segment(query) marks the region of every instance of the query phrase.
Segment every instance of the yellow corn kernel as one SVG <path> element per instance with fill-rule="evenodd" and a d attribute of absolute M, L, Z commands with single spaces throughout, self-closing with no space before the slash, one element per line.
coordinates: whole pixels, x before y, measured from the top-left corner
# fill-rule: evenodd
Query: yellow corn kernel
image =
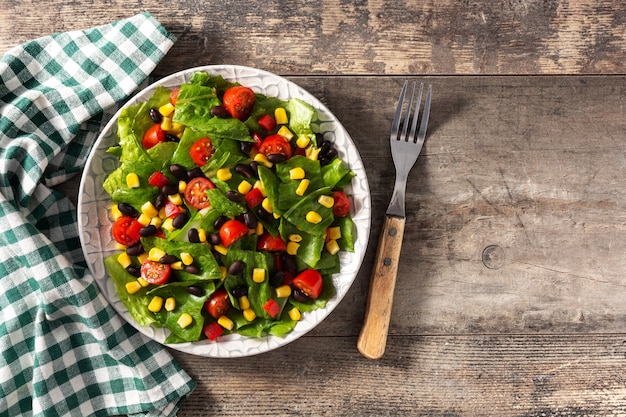
<path fill-rule="evenodd" d="M 274 113 L 274 117 L 277 124 L 287 124 L 288 122 L 288 117 L 285 109 L 281 107 L 275 109 Z"/>
<path fill-rule="evenodd" d="M 193 320 L 193 318 L 190 314 L 186 313 L 181 314 L 181 315 L 177 321 L 177 323 L 181 328 L 185 328 L 192 324 Z"/>
<path fill-rule="evenodd" d="M 250 308 L 243 310 L 243 315 L 246 320 L 250 322 L 254 320 L 256 317 L 256 315 L 254 311 Z"/>
<path fill-rule="evenodd" d="M 141 286 L 142 287 L 148 287 L 146 286 L 150 285 L 146 280 L 140 277 L 137 280 Z"/>
<path fill-rule="evenodd" d="M 148 306 L 148 310 L 154 313 L 159 312 L 161 309 L 163 305 L 163 298 L 159 296 L 154 296 L 150 302 Z"/>
<path fill-rule="evenodd" d="M 299 135 L 296 141 L 296 145 L 297 147 L 303 149 L 310 145 L 310 140 L 309 136 L 305 134 L 300 134 L 302 135 Z"/>
<path fill-rule="evenodd" d="M 172 204 L 177 205 L 179 206 L 183 204 L 183 201 L 180 193 L 176 193 L 176 194 L 169 195 L 167 198 Z"/>
<path fill-rule="evenodd" d="M 151 217 L 151 218 L 156 216 L 158 215 L 158 211 L 155 207 L 152 202 L 148 201 L 141 206 L 141 212 L 147 216 Z"/>
<path fill-rule="evenodd" d="M 161 229 L 171 232 L 175 230 L 175 228 L 173 224 L 173 219 L 171 218 L 165 218 L 161 226 Z"/>
<path fill-rule="evenodd" d="M 301 318 L 301 313 L 297 307 L 294 307 L 288 311 L 288 314 L 292 321 L 299 321 Z"/>
<path fill-rule="evenodd" d="M 174 297 L 168 297 L 165 301 L 165 307 L 166 311 L 172 311 L 175 309 L 176 305 L 176 301 Z"/>
<path fill-rule="evenodd" d="M 290 140 L 294 137 L 294 135 L 289 129 L 287 126 L 281 126 L 277 133 L 278 134 L 282 136 L 289 141 Z"/>
<path fill-rule="evenodd" d="M 251 305 L 249 300 L 247 296 L 245 295 L 238 298 L 239 306 L 241 310 L 245 310 L 249 308 L 250 308 Z"/>
<path fill-rule="evenodd" d="M 191 254 L 187 252 L 181 252 L 180 254 L 180 258 L 184 265 L 190 265 L 192 264 L 194 260 Z"/>
<path fill-rule="evenodd" d="M 151 219 L 150 224 L 155 226 L 157 229 L 160 228 L 163 222 L 163 220 L 160 216 L 156 216 Z"/>
<path fill-rule="evenodd" d="M 330 227 L 329 230 L 329 238 L 333 240 L 337 240 L 337 239 L 341 238 L 341 228 L 338 226 L 334 226 L 336 227 Z"/>
<path fill-rule="evenodd" d="M 273 208 L 272 210 L 271 204 L 268 198 L 266 196 L 262 202 L 262 207 L 269 213 L 273 213 Z"/>
<path fill-rule="evenodd" d="M 199 242 L 203 243 L 206 242 L 207 237 L 205 229 L 200 228 L 199 230 L 198 228 L 198 236 Z"/>
<path fill-rule="evenodd" d="M 224 280 L 226 278 L 227 274 L 227 268 L 225 266 L 221 266 L 219 267 L 220 269 L 221 279 Z"/>
<path fill-rule="evenodd" d="M 313 211 L 308 211 L 305 217 L 308 222 L 310 223 L 317 224 L 321 222 L 322 218 L 317 212 Z"/>
<path fill-rule="evenodd" d="M 266 190 L 264 185 L 261 180 L 257 180 L 254 185 L 253 188 L 257 188 L 262 194 L 265 198 L 267 195 Z"/>
<path fill-rule="evenodd" d="M 137 219 L 137 220 L 142 226 L 146 226 L 150 224 L 152 220 L 153 217 L 147 215 L 143 213 L 141 213 Z"/>
<path fill-rule="evenodd" d="M 225 315 L 221 315 L 217 321 L 219 325 L 228 330 L 232 330 L 234 326 L 234 322 L 228 317 Z"/>
<path fill-rule="evenodd" d="M 302 179 L 299 184 L 295 191 L 296 194 L 300 196 L 303 196 L 307 189 L 311 181 L 305 178 L 306 179 Z"/>
<path fill-rule="evenodd" d="M 139 263 L 143 264 L 145 261 L 149 259 L 148 253 L 144 252 L 145 253 L 139 254 L 137 258 L 139 262 Z"/>
<path fill-rule="evenodd" d="M 166 103 L 158 108 L 159 113 L 163 116 L 165 117 L 169 117 L 173 113 L 175 109 L 174 105 L 170 103 Z"/>
<path fill-rule="evenodd" d="M 123 215 L 119 209 L 119 208 L 117 204 L 114 204 L 111 208 L 111 216 L 113 220 L 117 220 L 121 217 L 123 216 Z"/>
<path fill-rule="evenodd" d="M 169 117 L 163 117 L 161 124 L 161 129 L 165 131 L 170 131 L 172 128 L 172 119 Z"/>
<path fill-rule="evenodd" d="M 320 149 L 318 148 L 309 147 L 305 152 L 306 157 L 310 159 L 311 160 L 318 160 Z"/>
<path fill-rule="evenodd" d="M 185 191 L 187 186 L 187 182 L 182 180 L 180 180 L 178 184 L 178 190 L 180 194 L 184 194 Z"/>
<path fill-rule="evenodd" d="M 279 298 L 285 298 L 290 296 L 291 294 L 291 287 L 288 285 L 283 285 L 276 288 L 276 296 Z"/>
<path fill-rule="evenodd" d="M 129 255 L 125 252 L 122 252 L 117 258 L 118 262 L 123 268 L 127 268 L 130 264 L 131 266 L 131 259 Z"/>
<path fill-rule="evenodd" d="M 303 168 L 299 167 L 297 167 L 290 169 L 289 172 L 290 179 L 295 180 L 299 180 L 305 178 L 305 172 Z"/>
<path fill-rule="evenodd" d="M 326 250 L 332 255 L 336 254 L 340 249 L 338 244 L 336 240 L 329 240 L 325 245 Z"/>
<path fill-rule="evenodd" d="M 157 262 L 164 256 L 166 255 L 166 252 L 161 249 L 157 247 L 152 247 L 149 251 L 148 256 L 150 260 Z"/>
<path fill-rule="evenodd" d="M 333 207 L 334 203 L 334 198 L 330 196 L 326 195 L 320 195 L 318 198 L 318 202 L 323 206 L 327 208 L 329 208 Z"/>
<path fill-rule="evenodd" d="M 251 185 L 248 181 L 242 180 L 237 189 L 240 194 L 245 195 L 249 192 L 250 192 L 252 188 L 252 183 Z"/>
<path fill-rule="evenodd" d="M 301 242 L 302 240 L 302 236 L 296 233 L 293 233 L 289 235 L 288 238 L 289 241 L 297 242 Z"/>
<path fill-rule="evenodd" d="M 136 188 L 140 187 L 140 181 L 138 175 L 135 173 L 128 173 L 126 177 L 126 183 L 129 188 Z"/>
<path fill-rule="evenodd" d="M 287 253 L 290 255 L 296 255 L 299 249 L 300 245 L 299 243 L 293 241 L 289 241 L 286 246 Z"/>
<path fill-rule="evenodd" d="M 168 131 L 171 133 L 177 135 L 181 134 L 184 130 L 184 125 L 181 124 L 176 122 L 172 122 L 172 125 L 170 130 Z"/>
<path fill-rule="evenodd" d="M 127 293 L 131 295 L 137 293 L 142 287 L 141 285 L 137 280 L 126 283 L 125 286 Z"/>
<path fill-rule="evenodd" d="M 164 206 L 159 209 L 158 217 L 163 220 L 164 219 L 167 217 L 167 212 L 166 214 L 165 206 Z"/>
<path fill-rule="evenodd" d="M 263 234 L 264 232 L 264 228 L 262 223 L 260 222 L 258 222 L 256 228 L 255 233 L 256 231 L 257 236 L 259 236 Z"/>
<path fill-rule="evenodd" d="M 217 170 L 216 175 L 217 178 L 222 181 L 227 181 L 231 179 L 232 178 L 232 174 L 229 168 L 225 167 L 226 168 L 221 168 Z"/>
<path fill-rule="evenodd" d="M 274 219 L 279 219 L 281 217 L 280 214 L 279 214 L 275 212 L 271 214 L 273 214 Z"/>
<path fill-rule="evenodd" d="M 273 163 L 269 161 L 265 155 L 261 153 L 257 153 L 253 158 L 253 160 L 264 165 L 265 167 L 270 168 L 273 166 Z"/>
<path fill-rule="evenodd" d="M 253 281 L 257 283 L 261 283 L 264 282 L 265 278 L 265 269 L 261 268 L 254 268 L 253 270 L 252 277 Z"/>
<path fill-rule="evenodd" d="M 171 268 L 175 270 L 179 270 L 179 271 L 184 269 L 184 266 L 182 261 L 177 261 L 170 264 Z"/>
<path fill-rule="evenodd" d="M 228 249 L 224 246 L 220 244 L 216 245 L 215 244 L 213 248 L 219 253 L 223 255 L 225 255 L 228 253 Z"/>

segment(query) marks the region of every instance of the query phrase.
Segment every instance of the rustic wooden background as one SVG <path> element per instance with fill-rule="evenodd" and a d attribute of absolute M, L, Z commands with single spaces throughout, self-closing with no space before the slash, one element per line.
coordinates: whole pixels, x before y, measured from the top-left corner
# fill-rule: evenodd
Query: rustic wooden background
<path fill-rule="evenodd" d="M 626 226 L 624 182 L 626 167 L 626 70 L 626 4 L 621 1 L 536 0 L 480 1 L 459 0 L 248 2 L 238 1 L 104 1 L 88 5 L 73 1 L 7 0 L 0 10 L 0 53 L 25 39 L 104 23 L 145 10 L 154 14 L 179 40 L 157 69 L 157 76 L 204 64 L 242 64 L 287 76 L 321 99 L 346 126 L 364 159 L 372 193 L 372 243 L 354 286 L 334 313 L 311 333 L 288 346 L 255 358 L 211 360 L 171 351 L 200 385 L 180 411 L 180 416 L 356 416 L 412 415 L 435 416 L 581 416 L 626 414 Z M 421 79 L 433 83 L 434 98 L 428 139 L 410 178 L 407 226 L 386 355 L 379 361 L 364 360 L 356 350 L 376 242 L 394 177 L 387 141 L 392 113 L 403 78 Z"/>

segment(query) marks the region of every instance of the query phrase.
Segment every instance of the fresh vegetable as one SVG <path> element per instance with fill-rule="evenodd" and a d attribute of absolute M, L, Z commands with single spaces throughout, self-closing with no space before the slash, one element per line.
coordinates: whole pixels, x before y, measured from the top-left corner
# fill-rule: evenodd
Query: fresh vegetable
<path fill-rule="evenodd" d="M 307 312 L 324 307 L 335 292 L 331 276 L 340 270 L 339 252 L 355 250 L 349 198 L 344 189 L 355 175 L 338 156 L 333 144 L 311 128 L 316 111 L 299 99 L 282 100 L 254 93 L 250 88 L 198 71 L 190 81 L 174 89 L 158 86 L 148 101 L 125 108 L 118 118 L 119 144 L 108 151 L 119 158 L 119 167 L 105 179 L 103 186 L 112 199 L 113 238 L 125 249 L 106 258 L 105 265 L 115 284 L 118 294 L 139 325 L 165 326 L 171 331 L 165 343 L 193 342 L 201 339 L 216 340 L 223 334 L 237 333 L 245 337 L 281 336 L 289 332 Z"/>

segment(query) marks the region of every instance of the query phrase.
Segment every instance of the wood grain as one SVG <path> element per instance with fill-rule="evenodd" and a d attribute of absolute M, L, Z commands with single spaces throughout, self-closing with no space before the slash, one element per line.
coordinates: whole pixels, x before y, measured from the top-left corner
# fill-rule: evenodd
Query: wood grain
<path fill-rule="evenodd" d="M 193 2 L 182 0 L 159 1 L 113 0 L 86 3 L 69 0 L 44 0 L 40 1 L 6 0 L 0 10 L 0 55 L 23 41 L 57 32 L 81 29 L 123 18 L 142 11 L 149 11 L 179 39 L 156 72 L 165 74 L 200 65 L 225 63 L 247 65 L 286 75 L 311 74 L 371 75 L 412 74 L 622 74 L 626 73 L 626 6 L 622 1 L 558 0 L 503 0 L 489 1 L 427 0 L 346 2 L 337 0 L 286 2 L 215 1 Z"/>

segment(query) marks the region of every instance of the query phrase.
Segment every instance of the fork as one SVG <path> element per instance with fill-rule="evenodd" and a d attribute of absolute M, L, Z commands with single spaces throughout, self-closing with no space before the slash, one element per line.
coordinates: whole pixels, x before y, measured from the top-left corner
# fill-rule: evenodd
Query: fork
<path fill-rule="evenodd" d="M 406 103 L 406 111 L 404 120 L 402 116 L 405 105 L 405 97 L 409 81 L 405 81 L 402 88 L 392 124 L 390 139 L 391 152 L 396 171 L 395 185 L 382 228 L 379 240 L 373 271 L 371 277 L 364 321 L 357 343 L 357 348 L 364 357 L 371 359 L 380 359 L 385 351 L 399 261 L 405 225 L 405 192 L 408 175 L 417 160 L 425 139 L 431 104 L 432 86 L 428 85 L 424 106 L 418 132 L 417 128 L 424 84 L 420 84 L 414 112 L 412 113 L 416 84 L 412 83 L 410 97 Z M 400 127 L 402 119 L 402 130 Z"/>

